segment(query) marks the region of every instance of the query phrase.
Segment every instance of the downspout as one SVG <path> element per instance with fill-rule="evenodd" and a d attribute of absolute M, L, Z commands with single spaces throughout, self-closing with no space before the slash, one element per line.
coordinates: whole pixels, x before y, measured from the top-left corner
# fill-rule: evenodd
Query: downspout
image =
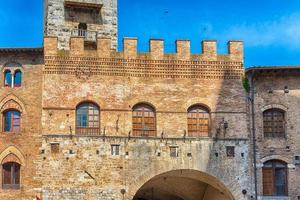
<path fill-rule="evenodd" d="M 254 175 L 255 199 L 256 200 L 258 199 L 257 184 L 257 170 L 256 153 L 256 135 L 255 118 L 255 110 L 254 106 L 255 94 L 254 96 L 255 91 L 254 82 L 254 77 L 255 73 L 253 70 L 251 77 L 251 95 L 250 99 L 251 103 L 251 108 L 252 126 L 252 132 L 253 156 L 253 161 Z"/>

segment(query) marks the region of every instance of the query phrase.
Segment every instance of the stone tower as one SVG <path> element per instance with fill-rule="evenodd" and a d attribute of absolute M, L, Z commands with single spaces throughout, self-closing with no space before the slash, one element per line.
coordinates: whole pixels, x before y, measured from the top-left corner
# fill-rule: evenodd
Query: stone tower
<path fill-rule="evenodd" d="M 58 48 L 68 50 L 69 46 L 70 37 L 84 37 L 85 45 L 85 49 L 95 49 L 97 38 L 111 38 L 112 42 L 112 48 L 117 49 L 117 0 L 44 0 L 44 36 L 54 36 L 58 37 Z"/>

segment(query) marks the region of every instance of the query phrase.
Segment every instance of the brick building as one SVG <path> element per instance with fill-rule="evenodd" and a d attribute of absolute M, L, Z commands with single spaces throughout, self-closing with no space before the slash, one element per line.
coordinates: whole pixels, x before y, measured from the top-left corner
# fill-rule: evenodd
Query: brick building
<path fill-rule="evenodd" d="M 284 195 L 288 199 L 297 199 L 299 194 L 299 184 L 290 184 L 299 181 L 299 168 L 295 163 L 298 158 L 297 139 L 296 121 L 291 122 L 284 137 L 278 137 L 279 143 L 272 140 L 265 144 L 261 122 L 270 115 L 263 113 L 277 105 L 286 113 L 289 107 L 297 106 L 297 92 L 293 93 L 291 88 L 297 88 L 296 78 L 288 78 L 292 84 L 283 90 L 288 90 L 280 100 L 276 100 L 277 96 L 269 97 L 264 92 L 263 87 L 255 86 L 255 101 L 249 101 L 247 93 L 243 87 L 241 79 L 244 73 L 243 62 L 243 43 L 239 41 L 228 41 L 228 55 L 217 55 L 216 40 L 202 41 L 202 54 L 190 54 L 190 40 L 176 40 L 176 53 L 164 53 L 164 40 L 156 39 L 149 40 L 149 53 L 138 53 L 136 38 L 123 38 L 123 51 L 116 51 L 117 31 L 117 0 L 47 0 L 45 4 L 45 18 L 44 45 L 43 49 L 0 49 L 0 66 L 2 70 L 0 93 L 1 124 L 0 147 L 1 177 L 0 199 L 33 199 L 36 195 L 44 200 L 66 199 L 137 200 L 232 200 L 255 199 L 255 183 L 257 183 L 259 197 L 263 199 L 283 199 L 277 195 Z M 267 173 L 275 173 L 279 170 L 282 175 L 288 171 L 288 185 L 280 192 L 273 180 Z M 254 123 L 258 145 L 257 154 L 253 154 L 252 131 Z M 263 85 L 269 82 L 255 73 L 255 83 Z M 269 105 L 264 103 L 265 98 L 275 98 Z M 252 71 L 260 70 L 253 68 L 246 72 L 251 80 Z M 252 164 L 257 157 L 257 170 L 253 170 Z M 273 136 L 280 133 L 270 131 L 267 135 Z M 259 109 L 266 108 L 261 116 Z M 250 110 L 255 107 L 255 116 Z M 265 168 L 264 179 L 260 178 Z M 280 83 L 284 84 L 285 75 Z M 276 149 L 270 154 L 271 148 Z"/>
<path fill-rule="evenodd" d="M 253 67 L 246 70 L 247 75 L 251 81 L 252 85 L 253 112 L 250 112 L 249 115 L 254 114 L 254 134 L 256 142 L 256 160 L 257 174 L 258 196 L 264 199 L 291 199 L 296 200 L 300 199 L 300 168 L 299 166 L 300 140 L 298 128 L 299 113 L 298 109 L 299 105 L 299 67 L 289 67 L 291 66 L 281 67 L 276 66 L 274 67 Z"/>

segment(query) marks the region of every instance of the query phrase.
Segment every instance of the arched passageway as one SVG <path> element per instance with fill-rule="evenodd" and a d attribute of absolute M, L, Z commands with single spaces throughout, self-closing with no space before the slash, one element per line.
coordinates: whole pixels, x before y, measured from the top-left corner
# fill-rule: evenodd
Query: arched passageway
<path fill-rule="evenodd" d="M 232 200 L 234 199 L 231 193 L 224 185 L 224 184 L 214 177 L 202 172 L 194 170 L 176 170 L 168 172 L 155 176 L 147 182 L 138 190 L 133 199 L 134 200 Z"/>

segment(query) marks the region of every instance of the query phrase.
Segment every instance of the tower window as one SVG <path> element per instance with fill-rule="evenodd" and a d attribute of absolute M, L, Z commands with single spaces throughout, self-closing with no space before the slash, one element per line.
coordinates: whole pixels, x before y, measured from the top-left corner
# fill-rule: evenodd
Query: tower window
<path fill-rule="evenodd" d="M 20 112 L 15 110 L 8 110 L 3 113 L 3 126 L 4 132 L 20 132 Z"/>
<path fill-rule="evenodd" d="M 133 107 L 133 135 L 136 136 L 156 136 L 156 120 L 155 109 L 151 106 L 147 104 L 138 104 Z"/>
<path fill-rule="evenodd" d="M 188 114 L 187 118 L 188 124 L 188 135 L 191 137 L 208 137 L 209 135 L 209 111 L 205 107 L 198 105 L 193 105 L 195 106 L 191 106 L 188 110 Z"/>
<path fill-rule="evenodd" d="M 266 137 L 285 137 L 285 121 L 284 117 L 285 113 L 283 110 L 277 109 L 270 109 L 265 111 L 264 110 L 263 117 L 264 135 Z"/>
<path fill-rule="evenodd" d="M 20 87 L 22 82 L 22 70 L 21 72 L 22 65 L 18 63 L 14 62 L 9 62 L 4 65 L 4 86 L 7 87 Z"/>
<path fill-rule="evenodd" d="M 3 180 L 2 183 L 3 183 L 2 185 L 3 189 L 19 189 L 20 187 L 20 164 L 13 162 L 7 162 L 9 163 L 4 163 L 2 166 L 3 173 L 2 174 L 3 178 L 1 179 Z"/>
<path fill-rule="evenodd" d="M 101 4 L 85 3 L 78 2 L 74 1 L 68 1 L 70 0 L 66 1 L 65 2 L 65 20 L 68 21 L 77 22 L 81 22 L 83 21 L 89 24 L 102 24 L 101 12 L 100 11 L 102 6 Z"/>
<path fill-rule="evenodd" d="M 14 87 L 20 87 L 21 86 L 22 76 L 22 72 L 20 70 L 16 70 L 14 76 Z"/>
<path fill-rule="evenodd" d="M 7 87 L 11 87 L 12 85 L 12 75 L 10 70 L 6 70 L 4 73 L 4 86 Z"/>

